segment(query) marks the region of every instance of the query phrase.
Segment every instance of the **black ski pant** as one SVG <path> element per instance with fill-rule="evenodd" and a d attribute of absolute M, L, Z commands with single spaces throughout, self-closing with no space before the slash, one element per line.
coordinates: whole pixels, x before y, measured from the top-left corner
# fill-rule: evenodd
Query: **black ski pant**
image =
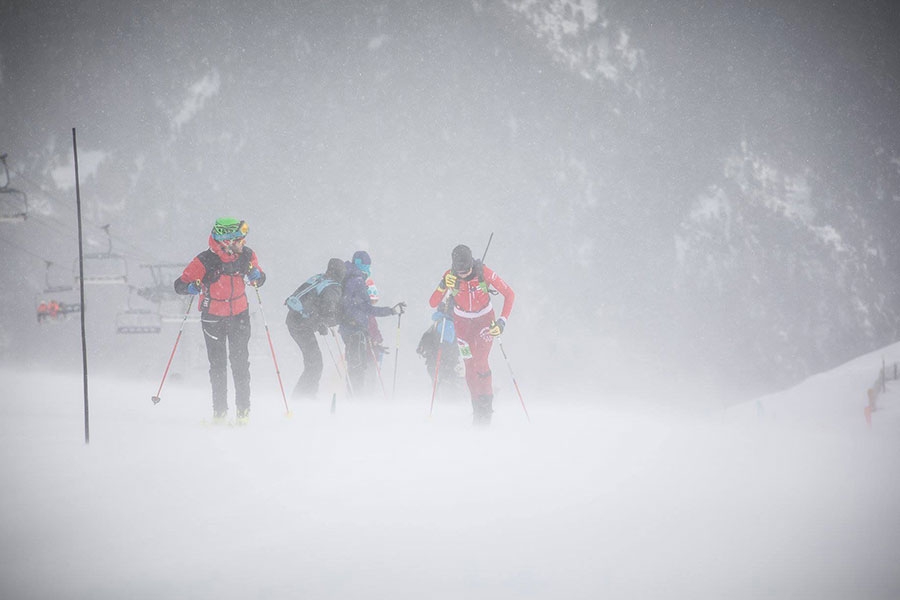
<path fill-rule="evenodd" d="M 315 336 L 315 331 L 307 321 L 297 322 L 289 316 L 287 323 L 289 333 L 298 346 L 301 352 L 303 365 L 303 371 L 292 393 L 292 397 L 296 399 L 305 398 L 314 399 L 318 391 L 320 381 L 323 370 L 323 357 L 317 340 Z"/>
<path fill-rule="evenodd" d="M 344 343 L 348 375 L 353 395 L 360 398 L 366 394 L 365 378 L 367 366 L 370 362 L 369 353 L 369 339 L 366 331 L 359 330 L 348 332 L 342 332 L 342 338 Z"/>
<path fill-rule="evenodd" d="M 250 403 L 250 378 L 248 346 L 251 332 L 249 310 L 236 315 L 226 317 L 206 314 L 202 315 L 202 326 L 210 368 L 209 372 L 211 385 L 214 416 L 224 416 L 228 411 L 227 392 L 227 364 L 230 360 L 235 389 L 235 404 L 238 414 L 249 413 Z"/>

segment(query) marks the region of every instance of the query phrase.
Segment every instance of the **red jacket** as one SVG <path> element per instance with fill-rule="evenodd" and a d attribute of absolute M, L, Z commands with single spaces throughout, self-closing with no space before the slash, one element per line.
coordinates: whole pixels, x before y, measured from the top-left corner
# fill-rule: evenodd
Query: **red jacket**
<path fill-rule="evenodd" d="M 217 242 L 210 236 L 208 249 L 197 256 L 189 263 L 176 283 L 176 291 L 184 290 L 190 282 L 202 281 L 199 307 L 203 312 L 217 316 L 232 316 L 247 311 L 249 306 L 245 290 L 244 277 L 252 267 L 259 269 L 256 255 L 250 247 L 244 246 L 241 253 L 232 255 L 225 252 Z M 260 269 L 262 276 L 256 285 L 262 285 L 266 277 Z"/>
<path fill-rule="evenodd" d="M 453 295 L 455 304 L 455 313 L 465 317 L 469 313 L 474 316 L 487 310 L 491 306 L 490 295 L 487 290 L 492 287 L 498 291 L 504 298 L 500 317 L 508 320 L 516 296 L 513 291 L 493 270 L 486 266 L 482 266 L 483 272 L 483 280 L 478 277 L 475 268 L 469 279 L 458 278 L 455 290 L 448 290 L 443 287 L 443 276 L 437 288 L 433 293 L 429 301 L 431 307 L 437 307 L 448 292 Z M 444 274 L 450 273 L 449 268 Z"/>

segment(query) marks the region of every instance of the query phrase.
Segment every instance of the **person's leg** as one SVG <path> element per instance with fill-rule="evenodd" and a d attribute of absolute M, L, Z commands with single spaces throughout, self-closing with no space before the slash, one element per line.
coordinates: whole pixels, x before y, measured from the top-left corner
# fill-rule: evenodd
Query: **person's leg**
<path fill-rule="evenodd" d="M 209 363 L 209 375 L 212 393 L 213 415 L 214 419 L 224 419 L 228 411 L 227 394 L 227 359 L 226 330 L 224 321 L 219 317 L 204 315 L 202 319 L 202 325 Z"/>
<path fill-rule="evenodd" d="M 465 361 L 467 384 L 469 388 L 473 409 L 473 423 L 480 425 L 489 425 L 491 420 L 493 395 L 492 376 L 489 361 L 489 357 L 493 339 L 484 332 L 490 325 L 494 318 L 493 313 L 489 313 L 475 319 L 459 319 L 464 321 L 465 340 L 468 344 L 471 354 L 471 358 Z"/>
<path fill-rule="evenodd" d="M 305 360 L 306 360 L 303 351 L 303 345 L 301 327 L 292 322 L 289 314 L 286 324 L 290 335 L 297 345 L 301 353 L 301 359 L 300 363 L 301 369 L 301 374 L 292 392 L 292 399 L 298 399 L 303 397 L 303 377 L 302 373 L 304 368 Z"/>
<path fill-rule="evenodd" d="M 493 338 L 486 331 L 495 318 L 492 312 L 474 320 L 473 324 L 476 331 L 474 336 L 475 342 L 471 345 L 472 355 L 472 365 L 474 369 L 474 382 L 473 389 L 476 394 L 482 396 L 493 396 L 492 375 L 489 360 L 490 353 L 493 346 Z"/>
<path fill-rule="evenodd" d="M 344 341 L 348 373 L 354 396 L 358 398 L 365 395 L 365 377 L 367 362 L 367 334 L 363 331 L 358 331 L 342 336 Z"/>
<path fill-rule="evenodd" d="M 316 397 L 323 369 L 323 360 L 321 351 L 313 330 L 304 328 L 298 331 L 295 338 L 300 348 L 303 358 L 304 368 L 295 391 L 295 396 L 299 396 L 312 399 Z"/>
<path fill-rule="evenodd" d="M 237 418 L 245 418 L 249 416 L 250 404 L 250 380 L 249 343 L 251 331 L 249 310 L 232 317 L 227 317 L 228 327 L 228 351 L 235 387 L 235 402 Z"/>

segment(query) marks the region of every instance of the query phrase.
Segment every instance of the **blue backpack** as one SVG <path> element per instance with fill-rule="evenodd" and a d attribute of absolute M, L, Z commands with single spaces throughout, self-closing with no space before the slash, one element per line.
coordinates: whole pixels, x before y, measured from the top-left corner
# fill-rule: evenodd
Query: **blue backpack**
<path fill-rule="evenodd" d="M 291 310 L 299 313 L 305 317 L 310 317 L 315 311 L 315 305 L 319 295 L 328 287 L 335 285 L 339 285 L 339 282 L 325 278 L 324 274 L 319 274 L 311 277 L 299 287 L 286 299 L 284 304 Z M 314 296 L 306 299 L 306 307 L 301 299 L 308 294 L 314 291 Z"/>

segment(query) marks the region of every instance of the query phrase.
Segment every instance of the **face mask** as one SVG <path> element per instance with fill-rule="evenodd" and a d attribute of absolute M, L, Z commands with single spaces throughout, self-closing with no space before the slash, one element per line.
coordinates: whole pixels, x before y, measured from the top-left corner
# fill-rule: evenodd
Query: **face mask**
<path fill-rule="evenodd" d="M 244 244 L 246 238 L 237 238 L 237 239 L 222 241 L 219 242 L 221 246 L 226 253 L 230 255 L 241 254 Z"/>
<path fill-rule="evenodd" d="M 360 259 L 355 259 L 354 263 L 361 271 L 367 275 L 371 275 L 371 265 L 364 265 Z"/>

